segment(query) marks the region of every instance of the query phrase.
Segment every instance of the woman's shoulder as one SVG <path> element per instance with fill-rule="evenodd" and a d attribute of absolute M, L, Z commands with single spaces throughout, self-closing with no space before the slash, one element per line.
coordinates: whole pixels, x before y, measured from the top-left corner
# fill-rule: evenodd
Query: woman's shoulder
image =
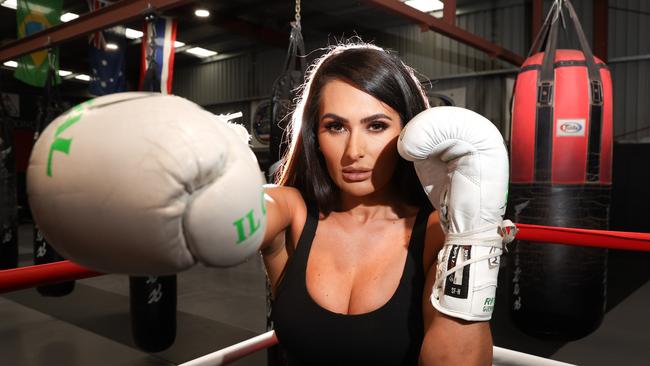
<path fill-rule="evenodd" d="M 272 184 L 264 185 L 265 192 L 275 199 L 287 200 L 292 201 L 305 203 L 302 194 L 297 188 L 288 186 L 283 186 Z"/>
<path fill-rule="evenodd" d="M 271 197 L 275 205 L 285 213 L 291 215 L 291 217 L 302 216 L 301 213 L 306 211 L 306 204 L 302 194 L 297 188 L 288 186 L 270 185 L 264 185 L 265 193 Z"/>

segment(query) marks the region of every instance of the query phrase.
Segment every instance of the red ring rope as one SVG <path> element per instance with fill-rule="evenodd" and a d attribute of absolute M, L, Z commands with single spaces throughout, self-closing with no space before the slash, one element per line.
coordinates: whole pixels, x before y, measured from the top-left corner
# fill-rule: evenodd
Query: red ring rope
<path fill-rule="evenodd" d="M 650 234 L 646 233 L 612 231 L 555 227 L 525 224 L 515 224 L 518 229 L 516 239 L 534 242 L 544 242 L 562 244 L 642 251 L 650 251 Z M 53 263 L 25 267 L 0 271 L 0 293 L 2 293 L 44 285 L 98 276 L 104 274 L 83 267 L 69 261 L 62 261 Z"/>
<path fill-rule="evenodd" d="M 618 249 L 641 251 L 650 251 L 650 234 L 646 233 L 628 232 L 599 230 L 556 227 L 526 224 L 515 224 L 519 230 L 516 236 L 517 240 L 563 244 Z"/>
<path fill-rule="evenodd" d="M 103 273 L 93 271 L 66 260 L 57 262 L 0 271 L 0 293 L 2 293 L 45 285 L 103 275 Z"/>

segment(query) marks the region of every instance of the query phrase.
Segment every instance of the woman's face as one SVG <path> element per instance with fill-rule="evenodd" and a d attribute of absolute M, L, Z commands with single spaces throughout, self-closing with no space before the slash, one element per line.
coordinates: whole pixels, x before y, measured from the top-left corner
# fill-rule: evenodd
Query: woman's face
<path fill-rule="evenodd" d="M 330 176 L 343 193 L 358 197 L 364 196 L 381 190 L 387 187 L 392 177 L 399 158 L 397 152 L 396 143 L 402 127 L 399 115 L 396 111 L 379 100 L 345 82 L 338 80 L 333 80 L 326 83 L 322 90 L 317 135 L 320 149 L 325 159 Z"/>

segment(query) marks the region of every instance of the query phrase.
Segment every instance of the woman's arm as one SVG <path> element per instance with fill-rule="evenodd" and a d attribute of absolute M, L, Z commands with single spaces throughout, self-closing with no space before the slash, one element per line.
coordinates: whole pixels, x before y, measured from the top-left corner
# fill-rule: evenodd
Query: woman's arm
<path fill-rule="evenodd" d="M 290 254 L 293 250 L 293 247 L 287 247 L 287 242 L 292 243 L 294 239 L 292 233 L 293 224 L 297 220 L 304 220 L 306 210 L 304 201 L 299 191 L 293 187 L 271 186 L 265 186 L 265 200 L 267 212 L 267 225 L 263 242 L 260 248 L 268 277 L 274 289 L 277 285 L 283 273 Z"/>
<path fill-rule="evenodd" d="M 435 310 L 430 301 L 430 296 L 436 277 L 437 254 L 440 250 L 444 242 L 444 234 L 440 226 L 437 211 L 431 214 L 428 224 L 425 247 L 425 259 L 424 263 L 426 278 L 423 295 L 423 308 L 424 330 L 425 334 L 420 353 L 420 366 L 447 365 L 492 365 L 492 340 L 489 322 L 470 322 L 447 316 Z"/>
<path fill-rule="evenodd" d="M 263 241 L 260 250 L 263 254 L 273 250 L 274 245 L 279 237 L 284 237 L 284 232 L 291 224 L 296 199 L 301 195 L 295 188 L 279 186 L 267 185 L 265 188 L 265 200 L 267 219 L 267 224 Z"/>

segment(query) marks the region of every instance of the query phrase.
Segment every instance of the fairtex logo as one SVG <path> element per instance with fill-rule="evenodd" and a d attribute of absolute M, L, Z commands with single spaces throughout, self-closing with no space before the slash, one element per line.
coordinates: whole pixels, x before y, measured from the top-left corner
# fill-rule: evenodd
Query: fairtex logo
<path fill-rule="evenodd" d="M 585 119 L 558 119 L 557 124 L 556 136 L 584 136 L 585 124 Z"/>
<path fill-rule="evenodd" d="M 572 133 L 574 134 L 579 132 L 582 130 L 582 126 L 576 123 L 566 123 L 562 125 L 561 124 L 560 128 L 563 132 L 568 133 Z"/>

